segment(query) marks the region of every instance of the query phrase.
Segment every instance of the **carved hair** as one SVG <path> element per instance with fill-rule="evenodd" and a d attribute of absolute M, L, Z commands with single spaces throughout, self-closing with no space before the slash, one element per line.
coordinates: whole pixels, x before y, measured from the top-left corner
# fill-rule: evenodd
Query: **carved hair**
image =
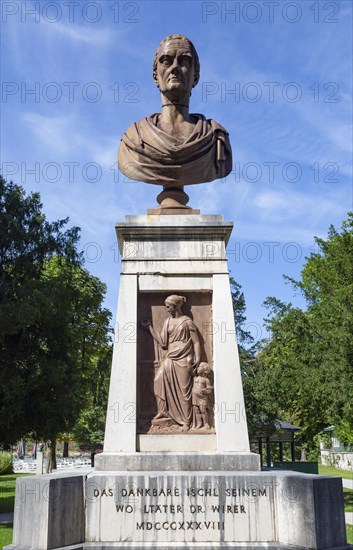
<path fill-rule="evenodd" d="M 158 87 L 157 80 L 157 69 L 158 55 L 159 51 L 163 44 L 172 40 L 182 40 L 188 43 L 192 53 L 194 64 L 194 80 L 192 88 L 196 86 L 199 80 L 200 74 L 200 64 L 198 55 L 196 50 L 191 40 L 184 36 L 180 34 L 173 34 L 169 35 L 161 41 L 157 49 L 154 57 L 153 66 L 153 78 Z"/>
<path fill-rule="evenodd" d="M 175 295 L 171 295 L 166 298 L 165 303 L 171 303 L 177 307 L 180 306 L 180 307 L 186 302 L 186 298 L 183 296 Z"/>

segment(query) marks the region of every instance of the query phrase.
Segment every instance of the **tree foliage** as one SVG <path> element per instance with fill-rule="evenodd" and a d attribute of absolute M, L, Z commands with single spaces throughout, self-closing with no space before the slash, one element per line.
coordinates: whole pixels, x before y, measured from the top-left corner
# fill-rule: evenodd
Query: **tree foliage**
<path fill-rule="evenodd" d="M 254 437 L 259 434 L 259 429 L 265 421 L 269 428 L 275 419 L 271 401 L 268 397 L 268 390 L 266 384 L 259 384 L 257 353 L 261 347 L 262 343 L 261 341 L 256 342 L 251 334 L 246 328 L 246 301 L 240 285 L 231 276 L 230 280 L 234 317 L 236 327 L 244 396 L 247 420 L 250 438 Z"/>
<path fill-rule="evenodd" d="M 103 441 L 104 435 L 106 412 L 107 408 L 112 354 L 112 345 L 106 345 L 95 358 L 95 362 L 94 375 L 90 377 L 86 392 L 86 405 L 81 411 L 77 419 L 73 429 L 74 436 L 80 444 L 95 447 Z"/>
<path fill-rule="evenodd" d="M 26 195 L 22 188 L 0 178 L 0 219 L 2 230 L 0 238 L 0 302 L 1 330 L 0 339 L 1 361 L 0 382 L 2 389 L 0 401 L 0 432 L 1 442 L 6 445 L 15 441 L 28 432 L 34 432 L 38 438 L 55 440 L 57 433 L 71 430 L 80 412 L 88 402 L 88 389 L 101 356 L 109 345 L 110 312 L 101 305 L 105 294 L 105 285 L 88 273 L 82 264 L 82 255 L 78 252 L 79 228 L 66 229 L 67 219 L 50 223 L 45 218 L 38 193 Z"/>
<path fill-rule="evenodd" d="M 270 312 L 267 321 L 267 327 L 273 335 L 257 356 L 257 386 L 266 388 L 266 395 L 278 417 L 298 425 L 302 427 L 302 434 L 309 448 L 313 448 L 314 436 L 329 424 L 340 425 L 353 436 L 353 234 L 353 214 L 349 213 L 348 219 L 342 224 L 341 232 L 330 226 L 327 240 L 315 238 L 319 251 L 307 258 L 299 281 L 286 278 L 294 287 L 302 292 L 307 302 L 307 309 L 304 311 L 289 304 L 282 303 L 277 298 L 269 298 L 265 303 Z"/>
<path fill-rule="evenodd" d="M 51 439 L 60 431 L 71 431 L 80 412 L 89 401 L 89 390 L 92 384 L 91 379 L 97 376 L 97 364 L 109 345 L 109 334 L 110 312 L 101 306 L 105 293 L 105 285 L 81 267 L 73 267 L 62 261 L 62 258 L 55 257 L 44 267 L 42 279 L 42 291 L 45 329 L 42 333 L 41 352 L 39 368 L 40 378 L 37 378 L 31 396 L 37 404 L 33 413 L 33 430 Z M 48 399 L 42 400 L 41 396 L 44 391 Z"/>

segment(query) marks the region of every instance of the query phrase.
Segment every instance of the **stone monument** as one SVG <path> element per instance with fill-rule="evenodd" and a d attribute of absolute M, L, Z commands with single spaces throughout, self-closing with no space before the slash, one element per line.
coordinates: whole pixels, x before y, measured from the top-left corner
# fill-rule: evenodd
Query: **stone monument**
<path fill-rule="evenodd" d="M 7 549 L 130 549 L 155 548 L 166 549 L 195 548 L 298 548 L 323 549 L 346 548 L 345 527 L 341 479 L 282 471 L 260 471 L 259 455 L 250 452 L 225 247 L 234 225 L 219 215 L 204 215 L 188 206 L 184 185 L 205 183 L 227 175 L 232 167 L 232 152 L 227 131 L 217 122 L 189 112 L 190 91 L 198 82 L 200 70 L 198 55 L 190 40 L 180 35 L 170 35 L 157 48 L 153 66 L 153 77 L 161 93 L 162 111 L 132 124 L 121 140 L 118 156 L 120 171 L 134 179 L 164 186 L 157 198 L 159 205 L 151 208 L 145 215 L 130 215 L 115 225 L 122 259 L 116 329 L 103 453 L 95 456 L 95 471 L 68 476 L 50 475 L 17 481 L 14 541 Z"/>

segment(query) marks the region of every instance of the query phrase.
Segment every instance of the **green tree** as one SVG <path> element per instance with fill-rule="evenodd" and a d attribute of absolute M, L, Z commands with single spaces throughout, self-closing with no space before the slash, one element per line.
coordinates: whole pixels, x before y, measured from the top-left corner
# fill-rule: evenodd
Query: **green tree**
<path fill-rule="evenodd" d="M 257 355 L 262 345 L 262 341 L 255 342 L 254 338 L 246 328 L 246 301 L 240 285 L 231 276 L 230 280 L 234 317 L 236 327 L 244 396 L 248 426 L 250 438 L 255 437 L 259 432 L 260 428 L 264 422 L 270 430 L 276 417 L 273 412 L 271 400 L 267 397 L 267 387 L 259 384 L 259 363 L 257 359 Z"/>
<path fill-rule="evenodd" d="M 112 353 L 112 345 L 107 345 L 96 358 L 94 371 L 88 382 L 86 398 L 86 405 L 81 411 L 73 429 L 74 436 L 80 444 L 94 447 L 103 441 L 104 437 L 105 422 L 108 398 Z"/>
<path fill-rule="evenodd" d="M 236 325 L 238 345 L 240 353 L 246 353 L 247 348 L 253 345 L 254 340 L 250 332 L 246 330 L 245 326 L 246 322 L 246 303 L 244 295 L 241 285 L 235 281 L 233 277 L 230 277 L 230 281 L 231 293 L 234 316 L 235 325 Z"/>
<path fill-rule="evenodd" d="M 110 342 L 109 330 L 110 312 L 102 306 L 106 286 L 82 267 L 82 256 L 77 251 L 79 236 L 78 228 L 64 230 L 67 220 L 50 223 L 43 216 L 39 195 L 34 193 L 26 196 L 22 188 L 1 179 L 1 204 L 0 219 L 3 230 L 0 239 L 1 300 L 0 307 L 2 322 L 0 341 L 1 357 L 0 381 L 2 389 L 0 401 L 0 428 L 1 440 L 4 445 L 14 442 L 27 432 L 34 432 L 38 438 L 51 439 L 54 456 L 56 436 L 60 432 L 71 431 L 80 412 L 87 404 L 91 377 L 95 375 L 97 364 Z"/>
<path fill-rule="evenodd" d="M 54 449 L 58 432 L 71 432 L 81 411 L 89 404 L 92 381 L 97 375 L 97 365 L 107 353 L 106 349 L 110 342 L 109 329 L 111 313 L 101 305 L 105 295 L 106 287 L 98 278 L 91 275 L 81 266 L 73 266 L 57 256 L 51 259 L 43 269 L 41 296 L 43 300 L 42 337 L 40 352 L 37 356 L 38 374 L 31 393 L 32 400 L 37 404 L 32 413 L 32 429 L 41 436 L 52 441 Z M 40 398 L 44 395 L 45 399 Z"/>
<path fill-rule="evenodd" d="M 315 238 L 320 251 L 309 258 L 302 272 L 302 279 L 298 282 L 290 280 L 294 286 L 302 291 L 308 303 L 307 315 L 314 337 L 313 353 L 318 362 L 321 373 L 321 377 L 325 382 L 324 390 L 326 407 L 329 417 L 329 422 L 338 424 L 344 419 L 348 424 L 353 431 L 353 360 L 353 213 L 349 212 L 347 218 L 343 223 L 339 232 L 331 225 L 327 240 Z"/>
<path fill-rule="evenodd" d="M 307 302 L 307 309 L 304 311 L 289 304 L 285 304 L 274 298 L 269 298 L 265 303 L 270 311 L 266 324 L 272 336 L 258 356 L 258 370 L 257 383 L 261 386 L 267 387 L 267 398 L 271 401 L 278 417 L 301 426 L 303 438 L 307 443 L 309 451 L 315 452 L 315 435 L 329 424 L 345 425 L 345 431 L 353 429 L 353 326 L 353 214 L 349 213 L 348 219 L 344 221 L 340 232 L 331 226 L 326 240 L 315 238 L 319 250 L 307 259 L 301 274 L 301 281 L 295 281 L 286 277 L 296 289 L 302 292 Z"/>
<path fill-rule="evenodd" d="M 38 350 L 42 339 L 41 331 L 42 317 L 41 279 L 44 262 L 58 254 L 74 265 L 80 265 L 81 258 L 77 251 L 79 232 L 78 228 L 66 229 L 67 219 L 50 223 L 46 220 L 42 210 L 39 194 L 33 193 L 27 196 L 22 188 L 0 177 L 0 223 L 1 227 L 0 240 L 0 317 L 1 321 L 0 344 L 0 385 L 2 389 L 0 400 L 0 426 L 1 442 L 5 445 L 18 439 L 29 430 L 28 412 L 33 406 L 29 389 L 36 375 Z"/>

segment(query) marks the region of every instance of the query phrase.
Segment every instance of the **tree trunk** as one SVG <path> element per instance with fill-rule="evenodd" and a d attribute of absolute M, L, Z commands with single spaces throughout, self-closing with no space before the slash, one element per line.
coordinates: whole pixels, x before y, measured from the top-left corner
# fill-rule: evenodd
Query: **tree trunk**
<path fill-rule="evenodd" d="M 52 469 L 55 470 L 57 469 L 56 458 L 56 444 L 57 442 L 55 438 L 54 437 L 51 441 L 51 459 Z"/>
<path fill-rule="evenodd" d="M 64 441 L 63 446 L 63 458 L 68 458 L 69 456 L 69 443 L 68 441 Z"/>

